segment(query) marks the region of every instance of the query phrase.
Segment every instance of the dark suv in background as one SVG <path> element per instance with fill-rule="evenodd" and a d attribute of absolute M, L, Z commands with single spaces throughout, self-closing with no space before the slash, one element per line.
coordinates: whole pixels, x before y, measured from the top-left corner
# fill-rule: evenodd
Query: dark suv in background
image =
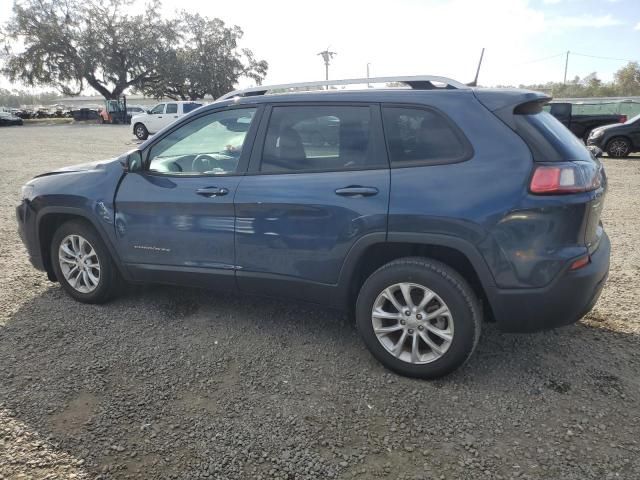
<path fill-rule="evenodd" d="M 623 158 L 632 153 L 640 151 L 640 115 L 637 115 L 623 123 L 603 126 L 595 129 L 591 132 L 587 140 L 587 145 L 597 146 L 604 151 L 611 157 L 618 158 Z"/>
<path fill-rule="evenodd" d="M 495 322 L 505 332 L 529 332 L 574 323 L 594 306 L 608 273 L 610 245 L 600 220 L 607 180 L 600 162 L 575 137 L 542 107 L 551 99 L 542 94 L 523 90 L 473 89 L 443 77 L 404 77 L 317 83 L 312 85 L 400 82 L 411 88 L 300 92 L 274 95 L 267 92 L 292 86 L 259 87 L 230 94 L 178 120 L 128 154 L 112 160 L 70 167 L 41 175 L 25 185 L 17 214 L 20 232 L 32 262 L 80 302 L 97 303 L 109 299 L 123 279 L 129 282 L 156 282 L 233 290 L 243 293 L 293 298 L 353 311 L 361 335 L 373 355 L 387 367 L 405 375 L 434 379 L 461 366 L 476 348 L 483 320 Z"/>

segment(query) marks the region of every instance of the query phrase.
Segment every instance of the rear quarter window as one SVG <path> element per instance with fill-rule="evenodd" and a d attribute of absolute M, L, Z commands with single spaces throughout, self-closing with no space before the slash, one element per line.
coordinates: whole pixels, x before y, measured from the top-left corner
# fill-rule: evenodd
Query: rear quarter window
<path fill-rule="evenodd" d="M 535 113 L 520 113 L 516 110 L 515 118 L 517 131 L 529 146 L 536 162 L 554 161 L 589 160 L 591 155 L 582 142 L 556 118 L 546 111 L 540 110 Z"/>
<path fill-rule="evenodd" d="M 383 108 L 383 121 L 387 146 L 392 167 L 445 164 L 461 162 L 471 157 L 472 151 L 470 144 L 456 126 L 448 119 L 438 112 L 427 108 L 418 108 L 389 106 Z"/>
<path fill-rule="evenodd" d="M 196 103 L 189 103 L 187 104 L 183 104 L 183 113 L 188 113 L 202 106 L 202 104 Z"/>

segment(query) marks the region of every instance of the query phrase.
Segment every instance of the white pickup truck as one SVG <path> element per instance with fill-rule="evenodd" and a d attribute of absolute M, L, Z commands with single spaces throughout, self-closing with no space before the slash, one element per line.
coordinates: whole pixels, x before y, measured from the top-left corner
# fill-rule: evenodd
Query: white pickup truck
<path fill-rule="evenodd" d="M 191 101 L 178 101 L 174 102 L 159 103 L 145 113 L 133 116 L 131 120 L 134 135 L 141 140 L 146 140 L 150 134 L 154 134 L 180 117 L 202 106 L 204 104 Z"/>

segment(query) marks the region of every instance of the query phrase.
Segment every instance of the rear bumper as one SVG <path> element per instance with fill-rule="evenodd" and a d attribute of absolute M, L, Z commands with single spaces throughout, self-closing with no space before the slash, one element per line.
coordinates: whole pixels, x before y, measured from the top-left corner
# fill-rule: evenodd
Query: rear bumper
<path fill-rule="evenodd" d="M 31 264 L 37 269 L 42 271 L 46 271 L 40 250 L 36 230 L 36 214 L 30 206 L 28 202 L 25 201 L 16 208 L 16 216 L 18 227 L 18 232 L 21 239 L 27 250 Z"/>
<path fill-rule="evenodd" d="M 567 266 L 549 286 L 537 289 L 495 289 L 490 296 L 491 305 L 498 327 L 505 332 L 531 332 L 553 328 L 574 323 L 588 313 L 594 306 L 605 283 L 609 271 L 610 243 L 608 236 L 604 232 L 599 246 L 591 256 L 591 262 L 580 270 L 570 271 Z"/>

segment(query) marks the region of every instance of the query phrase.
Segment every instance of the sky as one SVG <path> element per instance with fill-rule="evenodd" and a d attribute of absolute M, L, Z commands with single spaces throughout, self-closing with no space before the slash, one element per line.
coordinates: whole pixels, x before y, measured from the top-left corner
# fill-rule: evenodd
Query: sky
<path fill-rule="evenodd" d="M 614 72 L 629 60 L 640 60 L 640 0 L 323 0 L 316 2 L 297 0 L 246 0 L 240 1 L 200 0 L 164 0 L 163 6 L 166 16 L 184 9 L 219 18 L 231 25 L 238 25 L 245 31 L 241 46 L 252 49 L 257 58 L 269 61 L 269 71 L 264 85 L 324 79 L 324 64 L 318 52 L 328 49 L 337 53 L 329 68 L 330 79 L 364 77 L 369 62 L 371 76 L 415 75 L 426 74 L 447 76 L 466 83 L 473 79 L 482 46 L 486 48 L 478 83 L 487 86 L 529 84 L 563 80 L 566 51 L 570 51 L 567 78 L 583 77 L 595 71 L 602 80 L 611 81 Z M 10 19 L 13 0 L 0 0 L 0 24 Z M 6 80 L 0 79 L 0 86 L 7 86 Z M 145 2 L 138 0 L 140 9 Z M 611 57 L 615 60 L 592 57 Z"/>

